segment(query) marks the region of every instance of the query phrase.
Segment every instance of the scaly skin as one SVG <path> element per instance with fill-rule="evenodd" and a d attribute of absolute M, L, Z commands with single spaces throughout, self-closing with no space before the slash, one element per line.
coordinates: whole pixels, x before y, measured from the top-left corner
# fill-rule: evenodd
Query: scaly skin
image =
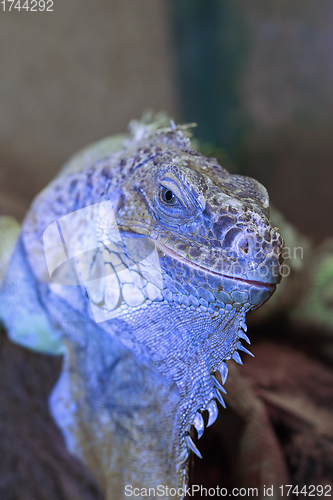
<path fill-rule="evenodd" d="M 217 417 L 216 399 L 224 404 L 214 372 L 219 370 L 224 384 L 227 374 L 227 361 L 231 359 L 241 363 L 238 350 L 245 350 L 240 341 L 246 339 L 245 313 L 259 307 L 272 295 L 280 278 L 280 266 L 282 262 L 282 239 L 268 221 L 268 196 L 264 187 L 255 180 L 227 173 L 214 159 L 206 158 L 192 149 L 184 127 L 156 129 L 142 125 L 132 137 L 127 138 L 122 148 L 97 161 L 74 161 L 37 197 L 25 221 L 2 292 L 1 316 L 12 339 L 18 341 L 18 329 L 29 339 L 39 331 L 43 340 L 49 331 L 55 352 L 66 351 L 63 371 L 50 399 L 51 410 L 65 437 L 68 448 L 86 462 L 106 491 L 107 498 L 123 498 L 125 485 L 141 488 L 158 486 L 183 487 L 187 486 L 190 449 L 200 455 L 193 441 L 192 425 L 201 437 L 204 427 L 201 413 L 208 409 L 210 426 Z M 36 349 L 50 351 L 38 339 L 25 344 Z M 32 321 L 34 326 L 23 328 L 24 319 Z M 59 235 L 60 229 L 66 249 L 65 256 Z M 22 319 L 18 309 L 26 311 Z M 25 299 L 16 300 L 19 292 Z"/>

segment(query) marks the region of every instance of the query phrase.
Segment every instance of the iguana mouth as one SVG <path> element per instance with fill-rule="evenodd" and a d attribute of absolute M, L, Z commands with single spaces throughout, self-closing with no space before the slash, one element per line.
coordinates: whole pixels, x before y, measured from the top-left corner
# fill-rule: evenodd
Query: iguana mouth
<path fill-rule="evenodd" d="M 276 289 L 276 284 L 267 283 L 259 281 L 251 280 L 244 279 L 239 277 L 222 274 L 206 268 L 197 264 L 190 260 L 182 256 L 164 244 L 160 242 L 155 240 L 150 240 L 155 244 L 157 248 L 165 254 L 167 254 L 171 257 L 175 258 L 179 261 L 183 262 L 187 265 L 197 269 L 200 269 L 208 273 L 224 278 L 232 279 L 233 280 L 243 282 L 252 286 L 274 290 Z"/>

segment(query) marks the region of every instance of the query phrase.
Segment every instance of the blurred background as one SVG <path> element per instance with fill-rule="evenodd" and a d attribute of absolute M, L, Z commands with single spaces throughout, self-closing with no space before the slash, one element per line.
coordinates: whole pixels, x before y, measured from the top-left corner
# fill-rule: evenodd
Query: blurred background
<path fill-rule="evenodd" d="M 291 276 L 279 301 L 270 301 L 261 317 L 253 318 L 251 336 L 255 341 L 256 360 L 244 365 L 244 382 L 234 382 L 233 394 L 252 394 L 258 403 L 255 410 L 250 403 L 242 408 L 238 399 L 227 401 L 231 409 L 203 436 L 201 449 L 206 461 L 196 461 L 193 480 L 198 484 L 259 484 L 264 477 L 274 485 L 284 480 L 320 484 L 333 478 L 333 381 L 332 377 L 333 293 L 332 223 L 333 207 L 333 3 L 329 0 L 204 0 L 54 0 L 53 12 L 28 12 L 13 9 L 0 14 L 0 215 L 13 215 L 21 221 L 34 196 L 53 178 L 62 164 L 81 148 L 104 137 L 124 132 L 131 118 L 139 119 L 145 110 L 165 111 L 178 122 L 198 122 L 194 133 L 204 151 L 218 157 L 232 171 L 256 178 L 267 187 L 272 203 L 285 216 L 277 215 L 276 223 L 287 235 L 290 246 L 299 244 L 308 251 L 303 261 L 293 260 Z M 54 446 L 48 459 L 43 458 L 45 443 L 60 441 L 59 434 L 48 420 L 44 438 L 34 436 L 17 438 L 17 421 L 12 433 L 6 451 L 7 461 L 3 468 L 23 484 L 30 456 L 36 466 L 37 476 L 43 472 L 46 494 L 31 486 L 33 499 L 102 498 L 88 472 L 66 455 L 63 444 Z M 22 351 L 12 355 L 36 370 L 29 375 L 36 385 L 27 392 L 38 399 L 38 374 L 43 373 L 44 414 L 47 421 L 46 397 L 60 367 L 57 361 Z M 5 388 L 9 395 L 14 384 L 25 384 L 25 376 L 2 363 L 2 379 L 10 381 Z M 8 475 L 4 474 L 0 489 L 5 500 Z M 13 472 L 19 454 L 24 463 L 19 472 Z M 50 493 L 53 483 L 61 486 L 62 494 Z M 21 450 L 35 447 L 34 451 L 22 458 Z M 23 408 L 13 405 L 12 414 L 21 414 Z M 15 499 L 27 499 L 26 493 L 16 493 Z M 244 409 L 255 418 L 248 423 Z M 300 295 L 305 297 L 301 306 L 296 303 Z M 266 467 L 269 476 L 257 475 Z M 250 468 L 251 462 L 257 466 L 256 473 Z M 54 367 L 47 379 L 47 367 Z"/>

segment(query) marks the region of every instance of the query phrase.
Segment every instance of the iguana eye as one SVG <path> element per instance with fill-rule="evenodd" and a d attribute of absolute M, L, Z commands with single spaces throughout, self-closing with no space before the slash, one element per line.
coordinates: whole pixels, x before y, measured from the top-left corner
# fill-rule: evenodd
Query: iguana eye
<path fill-rule="evenodd" d="M 161 188 L 161 198 L 163 202 L 169 205 L 174 205 L 177 199 L 176 195 L 168 188 L 167 188 L 163 186 Z"/>

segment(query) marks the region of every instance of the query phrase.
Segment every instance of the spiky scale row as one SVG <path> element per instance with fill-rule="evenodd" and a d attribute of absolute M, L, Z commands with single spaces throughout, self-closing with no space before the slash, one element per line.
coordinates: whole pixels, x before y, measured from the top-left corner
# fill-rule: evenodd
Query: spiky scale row
<path fill-rule="evenodd" d="M 225 394 L 227 394 L 227 391 L 225 389 L 219 382 L 213 374 L 212 377 L 213 385 L 220 391 Z"/>
<path fill-rule="evenodd" d="M 247 332 L 247 326 L 245 322 L 246 321 L 241 321 L 240 323 L 241 329 L 242 327 L 244 331 Z"/>
<path fill-rule="evenodd" d="M 209 418 L 208 420 L 207 427 L 208 427 L 214 423 L 217 418 L 218 414 L 218 409 L 215 401 L 213 400 L 211 400 L 209 404 L 207 406 L 207 408 L 206 408 L 209 414 Z"/>
<path fill-rule="evenodd" d="M 232 357 L 233 360 L 239 364 L 243 365 L 243 363 L 238 352 L 236 351 L 238 350 L 235 350 L 231 357 Z"/>
<path fill-rule="evenodd" d="M 250 340 L 243 330 L 239 330 L 238 333 L 238 337 L 243 339 L 249 344 L 251 344 Z"/>
<path fill-rule="evenodd" d="M 204 421 L 202 416 L 201 413 L 197 412 L 194 418 L 193 424 L 197 431 L 198 439 L 201 437 L 204 431 Z"/>
<path fill-rule="evenodd" d="M 197 447 L 196 447 L 194 443 L 189 435 L 186 435 L 185 437 L 185 441 L 188 448 L 192 451 L 200 458 L 202 458 L 202 456 L 200 452 Z"/>
<path fill-rule="evenodd" d="M 225 408 L 226 408 L 226 405 L 220 392 L 218 391 L 220 390 L 215 389 L 214 394 L 214 395 L 221 405 Z"/>
<path fill-rule="evenodd" d="M 224 362 L 222 362 L 218 369 L 218 370 L 220 373 L 222 381 L 223 386 L 224 385 L 226 381 L 228 374 L 228 367 L 226 363 Z"/>
<path fill-rule="evenodd" d="M 241 350 L 246 353 L 253 357 L 254 357 L 253 353 L 252 353 L 241 344 L 241 342 L 239 342 L 237 343 L 237 347 L 240 351 Z"/>
<path fill-rule="evenodd" d="M 225 409 L 226 405 L 221 394 L 221 392 L 225 394 L 227 393 L 223 386 L 219 382 L 213 374 L 212 376 L 212 380 L 214 387 L 214 396 Z M 216 421 L 218 414 L 218 409 L 214 399 L 209 402 L 206 408 L 209 414 L 207 427 L 211 426 Z M 197 431 L 198 439 L 203 435 L 204 429 L 204 421 L 200 412 L 197 412 L 194 418 L 193 424 Z M 188 448 L 194 452 L 198 457 L 203 458 L 200 452 L 193 442 L 189 435 L 185 435 L 185 440 Z M 221 375 L 222 383 L 225 384 L 228 374 L 228 367 L 225 361 L 221 363 L 218 369 Z M 233 360 L 240 364 L 243 364 L 239 354 L 236 349 L 231 357 Z M 240 341 L 236 344 L 238 349 L 252 356 L 255 356 L 242 345 Z M 239 330 L 238 336 L 250 344 L 250 340 L 249 339 L 243 330 Z M 247 328 L 245 323 L 241 322 L 242 329 L 246 330 Z"/>

